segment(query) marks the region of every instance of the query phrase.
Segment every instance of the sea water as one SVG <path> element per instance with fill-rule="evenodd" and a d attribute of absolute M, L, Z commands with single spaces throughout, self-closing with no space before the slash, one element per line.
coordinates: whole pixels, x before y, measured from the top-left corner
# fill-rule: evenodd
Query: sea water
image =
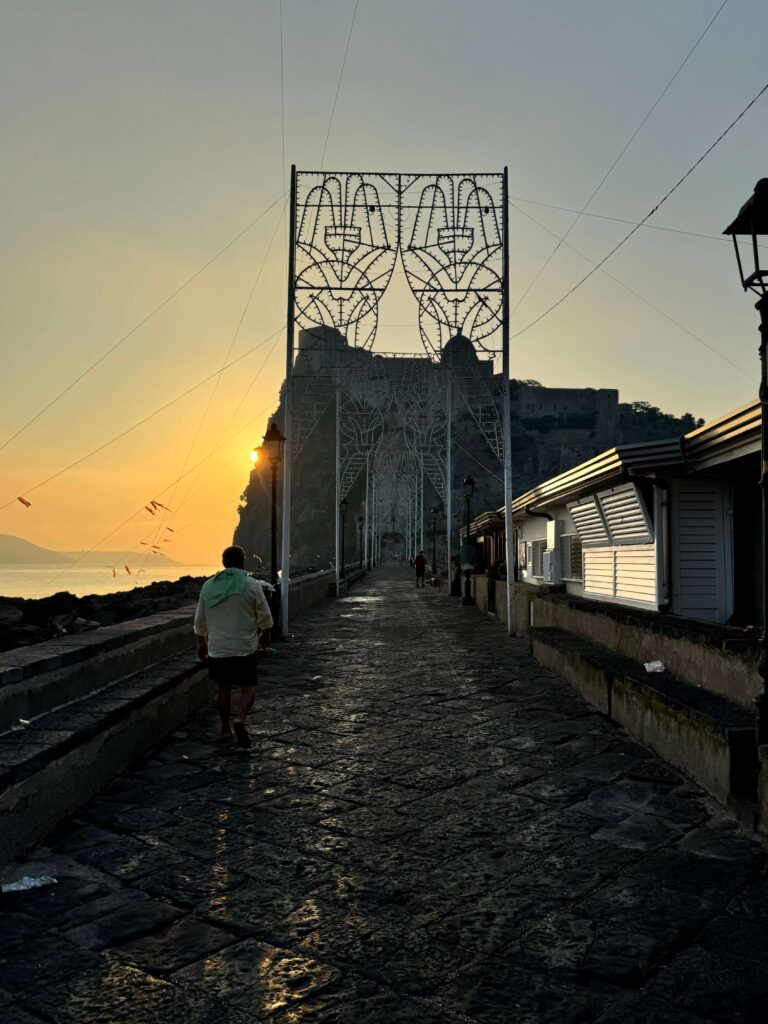
<path fill-rule="evenodd" d="M 41 598 L 63 590 L 80 597 L 93 594 L 104 594 L 127 591 L 158 581 L 175 581 L 184 576 L 209 576 L 220 570 L 221 565 L 147 565 L 143 568 L 130 566 L 131 575 L 121 566 L 113 566 L 31 565 L 0 565 L 0 597 Z"/>

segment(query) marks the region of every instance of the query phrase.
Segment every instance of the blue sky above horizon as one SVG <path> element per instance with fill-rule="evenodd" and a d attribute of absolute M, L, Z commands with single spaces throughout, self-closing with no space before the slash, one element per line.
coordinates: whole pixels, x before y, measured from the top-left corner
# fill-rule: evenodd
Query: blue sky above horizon
<path fill-rule="evenodd" d="M 279 0 L 110 0 L 6 0 L 0 4 L 0 127 L 5 146 L 0 175 L 6 208 L 0 246 L 1 442 L 283 192 Z M 579 210 L 717 9 L 721 0 L 550 0 L 420 0 L 360 1 L 327 150 L 326 166 L 370 170 L 510 170 L 510 193 L 542 227 L 513 210 L 510 221 L 511 295 L 514 307 L 555 244 L 574 216 L 522 200 Z M 605 267 L 611 274 L 743 368 L 739 371 L 610 278 L 598 272 L 565 303 L 512 343 L 512 374 L 556 386 L 618 387 L 623 401 L 646 400 L 668 411 L 712 418 L 753 398 L 757 379 L 757 315 L 740 288 L 729 243 L 642 228 Z M 3 504 L 220 367 L 262 263 L 263 273 L 230 355 L 235 358 L 280 328 L 284 319 L 285 231 L 281 204 L 0 455 Z M 259 441 L 282 376 L 284 358 L 281 338 L 264 345 L 223 376 L 200 428 L 212 383 L 34 495 L 32 508 L 3 511 L 0 529 L 55 548 L 89 546 L 211 449 L 265 359 L 264 367 L 228 432 L 257 419 L 213 458 L 187 495 L 192 474 L 174 493 L 180 533 L 169 553 L 178 560 L 207 560 L 232 530 L 234 506 L 248 476 L 247 452 Z M 589 212 L 636 221 L 644 215 L 764 85 L 768 6 L 755 0 L 730 0 L 593 203 Z M 313 170 L 320 162 L 355 0 L 283 0 L 285 161 Z M 653 224 L 718 236 L 768 166 L 766 154 L 767 94 L 652 219 Z M 590 264 L 563 246 L 513 315 L 512 334 L 526 326 L 582 277 Z M 419 350 L 415 304 L 402 288 L 385 297 L 377 348 Z M 584 216 L 567 241 L 596 262 L 629 230 L 629 226 Z M 135 520 L 105 546 L 131 546 L 154 524 Z"/>

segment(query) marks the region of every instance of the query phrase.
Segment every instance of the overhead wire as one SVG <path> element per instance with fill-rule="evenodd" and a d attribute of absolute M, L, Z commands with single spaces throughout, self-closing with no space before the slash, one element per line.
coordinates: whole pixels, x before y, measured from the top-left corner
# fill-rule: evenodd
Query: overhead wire
<path fill-rule="evenodd" d="M 350 26 L 338 81 L 332 107 L 327 131 L 321 157 L 320 166 L 321 171 L 324 166 L 327 149 L 343 78 L 348 56 L 358 8 L 359 0 L 355 0 Z"/>
<path fill-rule="evenodd" d="M 235 329 L 231 338 L 219 372 L 214 379 L 214 384 L 202 413 L 182 466 L 182 471 L 186 469 L 205 422 L 218 389 L 224 369 L 227 365 L 234 347 L 239 337 L 244 322 L 261 279 L 274 242 L 284 218 L 286 202 L 282 210 L 262 259 Z M 163 512 L 155 531 L 155 544 L 160 538 L 161 533 L 166 531 L 169 524 L 173 519 L 174 512 Z M 174 505 L 175 493 L 175 488 L 170 499 L 170 504 Z M 266 362 L 266 359 L 255 376 L 258 377 Z M 194 479 L 186 492 L 194 485 Z M 232 420 L 229 419 L 225 432 Z M 242 404 L 243 398 L 238 406 L 238 411 Z M 271 348 L 266 358 L 271 355 Z"/>
<path fill-rule="evenodd" d="M 603 268 L 600 268 L 601 273 L 620 286 L 686 334 L 691 337 L 750 380 L 754 380 L 754 376 L 688 327 L 680 322 L 619 278 Z M 510 201 L 510 206 L 553 237 L 558 238 L 558 235 L 527 212 L 521 209 Z M 565 246 L 581 258 L 596 268 L 598 267 L 593 260 L 566 240 L 562 239 Z"/>
<path fill-rule="evenodd" d="M 516 303 L 510 314 L 513 315 L 530 292 L 559 250 L 563 242 L 568 236 L 624 156 L 634 141 L 688 62 L 728 2 L 728 0 L 722 0 L 718 8 L 702 32 L 698 37 L 663 89 L 594 189 L 564 234 L 562 241 L 558 242 Z"/>
<path fill-rule="evenodd" d="M 723 235 L 714 235 L 677 228 L 666 225 L 658 225 L 646 223 L 640 224 L 635 220 L 584 211 L 577 211 L 572 208 L 516 196 L 509 196 L 510 202 L 521 203 L 567 213 L 579 213 L 583 217 L 634 226 L 638 225 L 648 230 L 670 233 L 731 244 L 729 238 Z M 565 242 L 565 236 L 556 236 Z M 759 248 L 768 248 L 765 244 Z"/>
<path fill-rule="evenodd" d="M 197 475 L 192 478 L 183 498 L 176 503 L 173 498 L 176 489 L 183 476 L 178 477 L 168 501 L 175 507 L 167 510 L 170 514 L 162 523 L 166 531 L 170 522 L 177 522 L 176 518 L 182 509 L 190 500 L 207 487 L 210 483 L 210 478 L 200 487 L 195 488 L 195 484 L 201 475 L 206 464 L 219 449 L 224 439 L 226 431 L 233 421 L 269 360 L 282 333 L 282 328 L 277 333 L 265 357 L 237 406 L 230 417 L 219 439 L 205 457 L 196 463 L 192 471 L 197 470 Z M 139 544 L 146 544 L 149 536 L 156 531 L 152 529 L 140 539 Z M 171 532 L 175 534 L 185 529 L 174 526 Z M 183 475 L 186 468 L 186 462 L 182 469 Z M 232 458 L 242 458 L 239 454 Z M 131 549 L 135 549 L 136 543 Z"/>
<path fill-rule="evenodd" d="M 592 269 L 555 302 L 527 325 L 509 337 L 511 341 L 519 337 L 537 324 L 557 308 L 573 294 L 623 246 L 661 207 L 700 165 L 757 102 L 768 90 L 767 82 L 753 98 L 730 123 L 727 127 L 642 219 L 598 262 L 593 265 Z"/>
<path fill-rule="evenodd" d="M 277 233 L 284 218 L 286 203 L 284 203 L 281 214 L 266 250 L 265 254 L 223 361 L 222 369 L 226 366 L 243 324 L 273 245 Z M 280 71 L 281 101 L 281 146 L 282 160 L 281 164 L 282 198 L 286 197 L 285 170 L 285 109 L 284 76 L 283 1 L 279 0 Z M 214 380 L 214 385 L 200 418 L 197 428 L 182 465 L 182 473 L 186 468 L 210 409 L 221 379 L 220 373 Z M 175 512 L 163 511 L 160 521 L 139 543 L 147 545 L 154 533 L 155 547 L 174 519 Z M 243 395 L 234 413 L 230 418 L 221 436 L 225 433 L 267 362 L 273 350 L 273 346 Z M 184 505 L 195 482 L 193 478 L 184 496 L 177 505 L 177 509 Z M 175 504 L 175 489 L 170 499 L 170 504 Z M 144 561 L 149 558 L 148 552 Z"/>
<path fill-rule="evenodd" d="M 198 389 L 216 376 L 224 372 L 244 359 L 276 336 L 283 330 L 282 326 L 222 368 L 210 374 L 149 414 L 119 433 L 90 451 L 31 487 L 25 490 L 25 496 L 39 490 L 46 485 L 123 438 Z M 17 500 L 15 497 L 4 504 L 0 505 L 0 512 L 14 505 Z"/>
<path fill-rule="evenodd" d="M 359 1 L 357 0 L 354 7 L 346 44 L 328 124 L 320 165 L 322 169 L 324 163 L 345 70 L 355 23 Z M 281 130 L 283 183 L 285 195 L 285 104 L 284 81 L 284 25 L 282 0 L 279 0 L 280 28 L 280 69 L 281 91 Z M 233 421 L 256 382 L 259 372 L 251 381 L 237 406 L 233 412 L 224 428 L 224 433 Z M 181 502 L 177 504 L 179 509 L 192 497 L 204 488 L 193 489 L 196 481 L 194 479 Z M 216 449 L 215 445 L 207 458 L 211 456 Z M 269 359 L 272 348 L 264 361 Z M 286 233 L 286 244 L 290 243 Z"/>
<path fill-rule="evenodd" d="M 286 195 L 285 180 L 285 109 L 284 76 L 283 13 L 282 0 L 279 0 L 280 20 L 280 55 L 282 160 L 281 173 L 283 189 L 281 195 L 264 210 L 178 288 L 120 339 L 106 352 L 73 381 L 1 446 L 0 450 L 8 444 L 48 410 L 70 390 L 74 387 L 130 337 L 171 301 L 217 259 L 241 238 Z M 211 404 L 223 372 L 229 366 L 228 360 L 241 328 L 264 268 L 274 240 L 285 213 L 285 205 L 273 234 L 230 345 L 222 367 L 213 376 L 216 382 L 198 426 L 198 430 L 189 449 L 177 482 L 187 475 L 185 470 L 203 423 Z M 205 382 L 201 381 L 195 386 L 129 428 L 56 473 L 29 489 L 31 493 L 97 453 L 126 435 L 183 398 Z M 233 420 L 259 376 L 274 349 L 274 342 L 265 359 L 243 395 L 234 412 L 228 421 L 228 426 Z M 214 446 L 206 457 L 192 469 L 200 467 L 216 452 L 217 446 Z M 156 541 L 167 524 L 165 520 L 157 528 Z M 343 65 L 336 95 L 337 100 L 343 74 Z M 345 57 L 348 51 L 352 28 L 350 30 Z M 270 337 L 276 337 L 281 333 L 281 328 Z M 334 117 L 332 110 L 328 134 Z M 357 7 L 356 3 L 352 26 Z M 9 506 L 0 506 L 0 510 Z"/>
<path fill-rule="evenodd" d="M 285 180 L 286 166 L 285 127 L 285 100 L 284 77 L 284 49 L 283 26 L 283 0 L 279 0 L 280 47 L 280 77 L 281 99 L 281 130 L 282 156 L 281 167 L 283 192 L 284 196 L 286 192 L 286 184 Z"/>
<path fill-rule="evenodd" d="M 453 446 L 457 448 L 469 457 L 489 475 L 493 477 L 498 481 L 503 484 L 504 482 L 503 478 L 496 473 L 479 460 L 475 455 L 454 439 L 453 442 Z"/>
<path fill-rule="evenodd" d="M 93 553 L 104 543 L 144 512 L 147 506 L 158 500 L 182 479 L 196 470 L 205 458 L 174 479 L 162 489 L 158 491 L 146 502 L 137 508 L 124 520 L 105 534 L 90 548 L 80 553 L 80 557 L 67 566 L 65 570 L 53 579 L 54 582 L 79 563 L 86 556 Z M 232 434 L 221 442 L 218 448 L 222 447 L 228 443 L 259 420 L 263 414 L 271 408 L 271 403 L 259 411 L 255 416 L 240 427 Z M 38 594 L 42 592 L 43 587 L 47 590 L 50 585 L 50 581 L 46 584 L 41 584 Z M 206 458 L 210 458 L 211 453 Z"/>
<path fill-rule="evenodd" d="M 248 385 L 238 404 L 233 411 L 222 432 L 219 440 L 223 437 L 250 393 L 264 369 L 282 335 L 284 329 L 281 327 L 274 337 L 271 345 L 262 363 Z M 189 493 L 198 478 L 192 480 L 189 490 L 177 505 L 177 510 L 181 508 L 194 494 L 199 493 L 199 489 Z M 217 441 L 204 459 L 196 465 L 202 467 L 213 454 L 218 450 L 219 442 Z"/>
<path fill-rule="evenodd" d="M 26 424 L 22 426 L 15 436 L 17 436 L 65 394 L 69 390 L 73 387 L 89 373 L 101 362 L 105 359 L 125 340 L 165 306 L 196 277 L 222 254 L 228 248 L 236 242 L 252 226 L 255 221 L 250 224 L 232 240 L 203 267 L 202 267 L 186 282 L 138 324 L 130 332 L 117 342 L 114 346 L 74 381 L 51 402 Z M 28 493 L 32 493 L 71 468 L 94 455 L 105 448 L 110 444 L 124 436 L 132 430 L 137 428 L 162 411 L 181 399 L 211 378 L 210 376 L 183 394 L 178 396 L 172 401 L 148 416 L 128 429 L 74 462 L 28 490 Z M 343 59 L 332 107 L 321 160 L 321 167 L 324 163 L 328 144 L 334 120 L 335 112 L 339 97 L 356 18 L 359 0 L 356 0 L 353 11 Z M 283 21 L 282 0 L 280 0 L 280 33 L 281 55 L 281 109 L 282 149 L 283 159 L 282 163 L 283 187 L 285 184 L 285 109 L 284 86 L 284 60 L 283 37 Z M 183 469 L 172 486 L 170 484 L 166 490 L 173 486 L 177 485 L 180 480 L 189 475 L 204 464 L 221 446 L 221 444 L 215 446 L 211 450 L 205 457 L 188 470 Z M 132 520 L 136 515 L 140 514 L 145 505 L 139 510 L 99 541 L 96 546 L 100 544 L 115 532 Z M 236 409 L 229 421 L 231 423 L 238 410 L 242 405 L 251 389 L 255 383 L 258 374 L 253 378 Z M 269 207 L 260 214 L 259 219 L 273 208 L 285 194 L 285 186 L 283 192 Z M 245 353 L 243 357 L 241 357 L 224 367 L 222 367 L 222 371 L 235 363 L 249 353 Z M 246 426 L 258 419 L 263 414 L 259 413 L 257 417 L 250 421 Z M 276 339 L 267 356 L 268 359 L 276 343 Z M 7 507 L 14 502 L 10 501 L 6 506 L 0 506 L 0 510 Z M 217 374 L 211 375 L 216 377 L 218 382 L 219 376 L 221 371 L 217 371 Z M 274 337 L 281 332 L 277 331 L 270 337 Z M 266 363 L 266 359 L 260 369 L 259 373 Z M 13 438 L 9 438 L 6 443 L 10 443 Z M 236 432 L 241 433 L 245 426 Z M 264 339 L 263 343 L 270 339 Z M 160 494 L 165 493 L 162 490 Z"/>
<path fill-rule="evenodd" d="M 128 331 L 124 334 L 105 352 L 95 360 L 0 445 L 0 452 L 4 449 L 57 403 L 154 317 L 235 244 L 284 198 L 283 192 L 208 260 Z"/>

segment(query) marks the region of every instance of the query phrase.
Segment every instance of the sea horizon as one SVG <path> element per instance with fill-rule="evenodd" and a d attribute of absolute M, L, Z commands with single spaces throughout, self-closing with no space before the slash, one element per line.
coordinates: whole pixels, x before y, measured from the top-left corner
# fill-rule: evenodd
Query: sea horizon
<path fill-rule="evenodd" d="M 69 563 L 39 565 L 23 564 L 0 564 L 0 598 L 38 599 L 57 593 L 68 592 L 77 597 L 125 592 L 157 582 L 173 582 L 185 576 L 211 576 L 222 567 L 214 564 L 175 564 L 130 566 L 130 575 L 123 566 L 100 565 L 74 566 Z"/>

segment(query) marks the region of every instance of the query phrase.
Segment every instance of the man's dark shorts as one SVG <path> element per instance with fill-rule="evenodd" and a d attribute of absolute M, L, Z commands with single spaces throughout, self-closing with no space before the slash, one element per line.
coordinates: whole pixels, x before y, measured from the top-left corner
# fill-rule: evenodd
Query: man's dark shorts
<path fill-rule="evenodd" d="M 210 677 L 218 686 L 227 688 L 257 685 L 257 651 L 248 655 L 216 658 L 209 657 L 207 663 Z"/>

